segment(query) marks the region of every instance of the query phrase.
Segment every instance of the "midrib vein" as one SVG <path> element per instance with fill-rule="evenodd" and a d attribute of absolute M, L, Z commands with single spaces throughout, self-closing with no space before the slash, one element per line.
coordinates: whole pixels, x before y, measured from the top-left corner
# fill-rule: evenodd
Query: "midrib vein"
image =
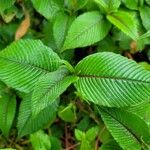
<path fill-rule="evenodd" d="M 123 77 L 117 77 L 107 76 L 103 76 L 89 75 L 78 75 L 78 77 L 83 78 L 96 78 L 103 79 L 116 80 L 116 81 L 119 80 L 123 80 L 129 82 L 129 81 L 132 82 L 136 82 L 141 83 L 150 84 L 150 81 L 145 81 L 134 79 L 127 78 Z"/>

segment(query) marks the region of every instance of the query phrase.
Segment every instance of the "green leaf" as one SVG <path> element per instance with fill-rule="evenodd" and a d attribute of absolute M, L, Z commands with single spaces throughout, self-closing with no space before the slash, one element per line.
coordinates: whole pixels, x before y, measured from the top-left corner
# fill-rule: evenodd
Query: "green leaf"
<path fill-rule="evenodd" d="M 137 27 L 136 21 L 135 21 L 134 17 L 127 12 L 119 11 L 112 13 L 107 15 L 107 19 L 118 28 L 123 32 L 129 36 L 133 39 L 136 40 L 138 36 Z"/>
<path fill-rule="evenodd" d="M 101 7 L 103 7 L 106 12 L 109 13 L 113 11 L 116 11 L 117 9 L 117 7 L 118 9 L 121 3 L 121 1 L 119 0 L 93 0 Z"/>
<path fill-rule="evenodd" d="M 35 9 L 42 15 L 47 19 L 52 19 L 60 9 L 58 3 L 57 4 L 56 0 L 43 0 L 45 1 L 41 0 L 31 0 Z"/>
<path fill-rule="evenodd" d="M 99 128 L 96 126 L 97 127 L 93 127 L 88 130 L 85 135 L 87 140 L 90 142 L 94 141 L 99 132 Z"/>
<path fill-rule="evenodd" d="M 78 129 L 75 129 L 75 136 L 77 139 L 77 140 L 81 141 L 84 136 L 85 138 L 85 133 Z"/>
<path fill-rule="evenodd" d="M 141 148 L 145 146 L 147 147 L 148 144 L 150 144 L 150 134 L 148 126 L 145 122 L 144 120 L 134 114 L 130 113 L 120 109 L 114 108 L 99 108 L 99 111 L 108 129 L 111 133 L 114 138 L 119 144 L 123 149 L 131 150 L 141 150 Z"/>
<path fill-rule="evenodd" d="M 138 9 L 139 0 L 126 0 L 122 0 L 122 1 L 125 5 L 127 8 L 135 10 L 139 10 Z M 144 1 L 142 0 L 140 0 L 140 1 Z"/>
<path fill-rule="evenodd" d="M 75 113 L 76 110 L 75 105 L 72 103 L 71 103 L 67 106 L 60 106 L 58 113 L 58 116 L 63 120 L 67 122 L 75 122 L 76 118 L 76 111 Z"/>
<path fill-rule="evenodd" d="M 18 132 L 18 136 L 21 137 L 25 135 L 30 134 L 41 129 L 50 122 L 54 120 L 55 118 L 58 105 L 58 102 L 56 101 L 50 105 L 48 106 L 42 111 L 34 118 L 32 117 L 31 104 L 31 94 L 27 94 L 29 95 L 26 95 L 21 103 L 19 110 L 18 122 L 17 124 Z"/>
<path fill-rule="evenodd" d="M 98 149 L 101 150 L 122 150 L 122 148 L 113 140 L 111 140 L 101 145 L 102 146 Z"/>
<path fill-rule="evenodd" d="M 144 29 L 150 30 L 150 7 L 146 6 L 145 6 L 141 8 L 140 9 L 140 15 L 142 20 L 143 26 L 146 28 Z"/>
<path fill-rule="evenodd" d="M 72 21 L 72 18 L 69 16 L 63 13 L 60 13 L 60 14 L 56 16 L 53 27 L 53 33 L 56 44 L 58 50 L 62 48 L 65 38 L 67 31 L 69 26 Z"/>
<path fill-rule="evenodd" d="M 75 82 L 78 78 L 78 77 L 70 75 L 71 76 L 67 76 L 68 74 L 68 70 L 65 68 L 61 68 L 54 72 L 52 72 L 41 77 L 36 84 L 33 92 L 32 99 L 32 107 L 33 117 L 34 117 L 48 106 L 52 104 L 60 95 L 61 94 L 69 87 L 71 83 Z"/>
<path fill-rule="evenodd" d="M 85 100 L 90 101 L 96 104 L 105 106 L 114 107 L 132 106 L 145 101 L 149 101 L 150 93 L 150 72 L 145 70 L 135 62 L 124 57 L 110 52 L 101 52 L 103 53 L 98 53 L 88 56 L 79 62 L 75 68 L 76 72 L 77 76 L 78 74 L 79 79 L 75 84 L 76 87 L 78 91 Z"/>
<path fill-rule="evenodd" d="M 5 10 L 9 8 L 14 4 L 16 0 L 0 0 L 0 13 L 1 13 Z"/>
<path fill-rule="evenodd" d="M 61 142 L 60 139 L 57 138 L 53 136 L 48 137 L 50 138 L 51 144 L 51 150 L 62 150 L 61 146 Z"/>
<path fill-rule="evenodd" d="M 95 11 L 91 11 L 93 12 L 87 12 L 81 15 L 75 19 L 69 29 L 68 34 L 64 43 L 62 50 L 63 51 L 67 49 L 71 49 L 79 47 L 83 47 L 91 45 L 101 40 L 107 35 L 110 28 L 110 24 L 106 21 L 100 13 L 101 12 Z"/>
<path fill-rule="evenodd" d="M 9 95 L 5 93 L 3 93 L 2 95 L 1 93 L 0 104 L 0 128 L 5 137 L 8 137 L 9 135 L 10 130 L 15 116 L 16 110 L 16 97 L 13 95 Z"/>
<path fill-rule="evenodd" d="M 30 140 L 32 145 L 35 150 L 42 150 L 40 149 L 45 150 L 50 150 L 51 148 L 51 144 L 49 136 L 46 134 L 41 130 L 39 130 L 39 131 L 35 133 L 30 135 Z"/>
<path fill-rule="evenodd" d="M 139 37 L 139 40 L 145 39 L 149 37 L 150 37 L 150 30 L 148 30 L 148 31 Z"/>
<path fill-rule="evenodd" d="M 16 89 L 24 92 L 28 92 L 32 91 L 35 84 L 40 76 L 48 73 L 54 71 L 60 66 L 61 62 L 60 58 L 49 48 L 43 45 L 41 41 L 37 40 L 20 40 L 15 42 L 14 42 L 9 46 L 2 51 L 0 53 L 0 79 L 6 83 L 7 85 Z"/>

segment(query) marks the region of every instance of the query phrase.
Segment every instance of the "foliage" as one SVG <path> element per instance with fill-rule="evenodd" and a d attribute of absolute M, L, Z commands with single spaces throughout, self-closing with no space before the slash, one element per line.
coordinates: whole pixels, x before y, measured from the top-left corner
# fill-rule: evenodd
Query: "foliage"
<path fill-rule="evenodd" d="M 6 0 L 8 1 L 1 0 L 0 3 L 0 103 L 0 149 L 11 150 L 15 149 L 26 150 L 60 150 L 62 149 L 69 150 L 146 150 L 150 149 L 150 54 L 150 4 L 149 0 Z"/>

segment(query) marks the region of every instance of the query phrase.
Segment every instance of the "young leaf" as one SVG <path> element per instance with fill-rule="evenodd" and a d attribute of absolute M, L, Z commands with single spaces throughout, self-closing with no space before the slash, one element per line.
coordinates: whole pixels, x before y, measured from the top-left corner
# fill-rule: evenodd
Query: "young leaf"
<path fill-rule="evenodd" d="M 41 0 L 31 0 L 35 9 L 42 15 L 47 19 L 52 19 L 55 14 L 60 10 L 58 3 L 57 4 L 56 0 L 43 0 L 45 1 Z"/>
<path fill-rule="evenodd" d="M 136 40 L 138 36 L 137 27 L 135 20 L 133 16 L 126 12 L 121 11 L 117 11 L 107 15 L 107 19 L 113 24 L 117 27 L 123 32 L 129 36 L 133 39 Z"/>
<path fill-rule="evenodd" d="M 69 87 L 71 83 L 72 83 L 78 79 L 78 77 L 70 75 L 71 76 L 67 76 L 68 74 L 68 70 L 65 68 L 61 68 L 56 71 L 45 75 L 40 78 L 36 84 L 33 92 L 32 99 L 32 112 L 34 117 L 44 109 L 48 106 L 52 104 L 60 95 L 61 94 Z"/>
<path fill-rule="evenodd" d="M 46 134 L 41 130 L 39 130 L 39 131 L 35 133 L 30 135 L 30 140 L 32 145 L 35 150 L 50 150 L 51 148 L 51 144 L 49 136 Z"/>
<path fill-rule="evenodd" d="M 76 110 L 75 105 L 72 103 L 71 103 L 67 106 L 60 106 L 58 113 L 58 116 L 63 120 L 67 122 L 75 122 L 76 118 L 76 111 L 75 113 Z"/>
<path fill-rule="evenodd" d="M 37 40 L 20 40 L 15 42 L 14 42 L 9 46 L 2 51 L 0 53 L 0 79 L 10 86 L 24 92 L 29 92 L 33 89 L 34 85 L 39 77 L 48 73 L 54 71 L 60 66 L 61 62 L 60 58 L 49 48 L 43 45 L 41 41 Z"/>
<path fill-rule="evenodd" d="M 1 93 L 0 104 L 0 128 L 5 137 L 8 137 L 9 135 L 10 130 L 15 116 L 16 110 L 16 98 L 15 96 L 11 96 L 7 94 L 3 93 L 2 95 Z"/>
<path fill-rule="evenodd" d="M 146 6 L 141 8 L 140 9 L 140 14 L 142 21 L 144 27 L 148 30 L 150 30 L 150 7 Z"/>
<path fill-rule="evenodd" d="M 106 21 L 100 13 L 101 12 L 95 11 L 91 11 L 93 12 L 87 12 L 81 15 L 74 20 L 70 28 L 69 29 L 68 34 L 65 41 L 62 49 L 63 51 L 67 49 L 71 49 L 79 47 L 83 47 L 91 45 L 101 40 L 107 35 L 110 28 L 110 26 L 109 22 Z"/>
<path fill-rule="evenodd" d="M 21 103 L 19 110 L 18 122 L 17 124 L 18 132 L 18 136 L 21 137 L 25 135 L 30 134 L 36 131 L 37 131 L 42 128 L 55 118 L 58 105 L 58 102 L 56 101 L 50 105 L 49 105 L 38 114 L 34 119 L 32 118 L 31 103 L 31 94 L 27 94 L 29 95 L 26 95 Z"/>
<path fill-rule="evenodd" d="M 99 108 L 99 111 L 101 115 L 104 122 L 114 138 L 119 144 L 123 149 L 131 150 L 141 150 L 141 148 L 145 146 L 150 144 L 150 134 L 148 125 L 139 117 L 134 114 L 130 113 L 120 109 L 114 108 Z"/>
<path fill-rule="evenodd" d="M 84 99 L 92 102 L 96 104 L 105 106 L 114 107 L 132 106 L 145 101 L 149 101 L 150 93 L 150 72 L 145 70 L 140 66 L 133 61 L 126 58 L 122 56 L 109 52 L 101 52 L 103 53 L 98 53 L 88 56 L 82 60 L 78 63 L 75 69 L 76 70 L 76 74 L 79 76 L 79 80 L 75 83 L 75 85 L 78 91 L 83 97 Z"/>

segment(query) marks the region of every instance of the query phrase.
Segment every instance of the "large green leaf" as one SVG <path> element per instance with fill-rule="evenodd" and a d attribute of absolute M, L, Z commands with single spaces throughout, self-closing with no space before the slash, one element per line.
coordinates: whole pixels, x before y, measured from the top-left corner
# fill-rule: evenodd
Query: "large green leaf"
<path fill-rule="evenodd" d="M 16 97 L 13 95 L 9 95 L 5 93 L 2 93 L 0 99 L 0 128 L 5 137 L 8 137 L 13 121 L 15 116 L 16 108 Z"/>
<path fill-rule="evenodd" d="M 95 11 L 91 11 L 93 12 L 87 12 L 81 15 L 75 19 L 69 29 L 68 34 L 64 43 L 62 50 L 70 49 L 79 47 L 83 47 L 91 45 L 103 39 L 107 34 L 110 28 L 110 26 L 109 22 L 106 21 L 100 13 L 101 12 Z"/>
<path fill-rule="evenodd" d="M 41 129 L 45 126 L 50 122 L 54 120 L 55 118 L 58 105 L 58 102 L 56 101 L 50 105 L 48 106 L 40 112 L 37 116 L 33 118 L 32 116 L 31 105 L 31 94 L 27 94 L 29 95 L 25 95 L 19 109 L 19 113 L 17 126 L 18 130 L 18 136 L 21 137 L 25 135 L 30 134 Z"/>
<path fill-rule="evenodd" d="M 49 48 L 43 45 L 41 41 L 37 40 L 21 40 L 16 42 L 15 42 L 2 51 L 0 53 L 0 79 L 6 83 L 8 85 L 21 91 L 28 92 L 32 90 L 34 86 L 35 83 L 40 76 L 48 73 L 52 71 L 54 71 L 60 66 L 61 62 L 60 58 Z"/>
<path fill-rule="evenodd" d="M 56 0 L 43 0 L 45 1 L 41 0 L 31 0 L 35 9 L 46 18 L 48 19 L 52 19 L 55 14 L 60 10 L 58 3 L 57 4 Z"/>
<path fill-rule="evenodd" d="M 9 8 L 14 4 L 16 0 L 0 0 L 0 13 L 1 13 L 5 10 Z"/>
<path fill-rule="evenodd" d="M 140 14 L 142 21 L 144 27 L 148 30 L 150 30 L 150 7 L 146 6 L 141 8 L 140 9 Z"/>
<path fill-rule="evenodd" d="M 121 11 L 116 11 L 118 12 L 114 12 L 107 15 L 107 19 L 113 24 L 117 27 L 123 32 L 129 36 L 133 39 L 135 39 L 133 40 L 137 39 L 138 35 L 137 29 L 137 25 L 135 20 L 134 17 L 127 12 Z"/>
<path fill-rule="evenodd" d="M 69 77 L 68 74 L 68 70 L 65 68 L 60 68 L 60 69 L 54 72 L 48 74 L 41 77 L 35 86 L 32 97 L 32 108 L 33 116 L 35 116 L 43 110 L 54 102 L 60 95 L 61 94 L 66 90 L 69 85 L 78 79 L 78 77 L 70 75 Z"/>
<path fill-rule="evenodd" d="M 108 129 L 111 133 L 114 138 L 119 144 L 123 149 L 130 150 L 141 150 L 141 148 L 146 146 L 147 147 L 150 143 L 150 134 L 148 126 L 142 119 L 134 114 L 130 113 L 120 109 L 112 108 L 99 108 L 99 111 Z"/>
<path fill-rule="evenodd" d="M 82 60 L 78 63 L 75 69 L 76 70 L 76 74 L 79 76 L 79 80 L 75 84 L 78 91 L 83 97 L 84 99 L 100 105 L 112 107 L 120 107 L 134 105 L 144 101 L 149 101 L 150 93 L 150 72 L 145 70 L 139 65 L 135 63 L 135 62 L 124 57 L 110 52 L 101 52 L 103 53 L 98 53 L 88 56 Z"/>

